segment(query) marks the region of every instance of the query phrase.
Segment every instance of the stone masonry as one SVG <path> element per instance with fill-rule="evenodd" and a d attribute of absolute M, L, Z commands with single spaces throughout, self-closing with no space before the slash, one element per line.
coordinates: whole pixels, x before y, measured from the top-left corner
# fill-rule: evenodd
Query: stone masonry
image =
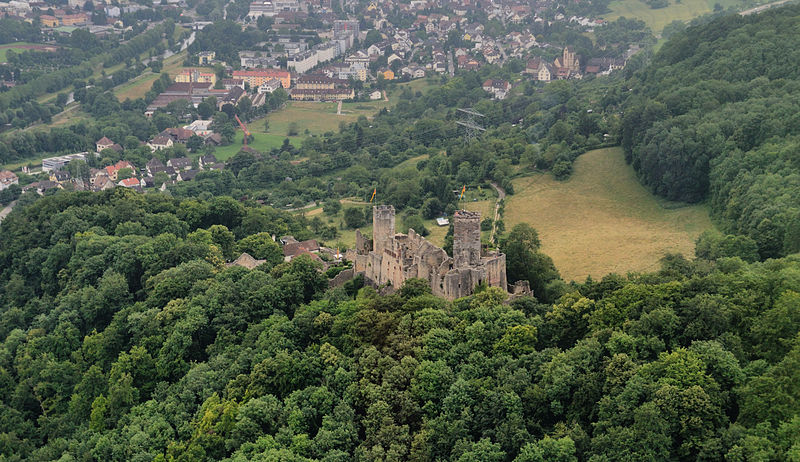
<path fill-rule="evenodd" d="M 441 248 L 430 243 L 411 228 L 407 234 L 395 233 L 395 211 L 393 206 L 373 206 L 373 240 L 368 240 L 357 230 L 355 248 L 347 251 L 346 258 L 354 263 L 354 274 L 362 274 L 370 281 L 379 285 L 389 284 L 398 289 L 408 278 L 420 278 L 429 281 L 433 294 L 452 300 L 472 294 L 476 286 L 482 283 L 507 290 L 505 255 L 499 252 L 481 253 L 480 230 L 480 213 L 461 210 L 454 214 L 454 237 L 452 258 Z"/>

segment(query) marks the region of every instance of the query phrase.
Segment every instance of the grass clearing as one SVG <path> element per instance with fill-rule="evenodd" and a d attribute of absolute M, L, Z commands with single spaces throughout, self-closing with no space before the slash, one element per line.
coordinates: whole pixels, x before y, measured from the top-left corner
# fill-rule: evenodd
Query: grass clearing
<path fill-rule="evenodd" d="M 269 113 L 266 118 L 269 123 L 269 133 L 285 137 L 292 122 L 296 123 L 298 131 L 303 136 L 308 129 L 308 134 L 320 135 L 326 132 L 338 132 L 340 123 L 353 123 L 362 115 L 369 118 L 388 104 L 384 101 L 349 103 L 343 103 L 342 114 L 337 115 L 337 103 L 325 102 L 289 101 L 282 109 Z M 252 122 L 263 127 L 263 120 Z"/>
<path fill-rule="evenodd" d="M 275 148 L 281 147 L 286 136 L 283 136 L 260 132 L 257 132 L 248 126 L 254 138 L 254 139 L 248 146 L 258 151 L 264 152 L 268 152 Z M 226 161 L 240 151 L 243 146 L 243 134 L 241 130 L 238 130 L 233 143 L 227 146 L 217 147 L 214 152 L 215 157 L 220 161 Z M 289 137 L 291 143 L 297 147 L 300 143 L 300 137 Z"/>
<path fill-rule="evenodd" d="M 612 21 L 620 17 L 642 19 L 652 30 L 658 36 L 666 25 L 675 20 L 679 20 L 685 22 L 713 11 L 714 5 L 719 3 L 724 10 L 732 6 L 742 8 L 748 3 L 738 0 L 682 0 L 678 2 L 674 0 L 670 0 L 670 5 L 664 8 L 653 9 L 641 0 L 614 0 L 609 5 L 610 12 L 602 17 L 607 20 Z"/>
<path fill-rule="evenodd" d="M 588 275 L 598 278 L 610 273 L 624 274 L 628 272 L 649 271 L 657 268 L 659 259 L 669 252 L 693 255 L 695 240 L 702 231 L 712 228 L 707 205 L 684 206 L 659 199 L 639 183 L 632 168 L 625 163 L 621 148 L 606 148 L 586 153 L 576 160 L 572 177 L 566 182 L 557 182 L 550 174 L 538 174 L 514 180 L 515 194 L 506 198 L 505 217 L 506 229 L 510 230 L 517 223 L 526 222 L 538 230 L 543 252 L 549 255 L 565 280 L 583 281 Z"/>

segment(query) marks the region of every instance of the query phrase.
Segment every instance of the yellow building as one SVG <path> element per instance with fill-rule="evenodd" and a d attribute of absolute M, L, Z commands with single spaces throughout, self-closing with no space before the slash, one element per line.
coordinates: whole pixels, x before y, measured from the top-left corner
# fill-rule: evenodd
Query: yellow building
<path fill-rule="evenodd" d="M 48 27 L 57 27 L 59 26 L 59 22 L 57 18 L 53 16 L 47 15 L 40 15 L 40 20 L 43 26 Z"/>
<path fill-rule="evenodd" d="M 291 84 L 291 75 L 289 71 L 278 69 L 259 69 L 257 70 L 237 70 L 233 72 L 233 78 L 243 80 L 250 85 L 250 88 L 256 88 L 273 79 L 279 79 L 284 89 L 290 88 Z"/>
<path fill-rule="evenodd" d="M 175 82 L 180 83 L 211 83 L 212 85 L 216 83 L 216 75 L 212 72 L 201 72 L 196 69 L 183 69 L 175 78 Z"/>
<path fill-rule="evenodd" d="M 201 66 L 210 64 L 215 58 L 215 52 L 213 51 L 203 51 L 198 54 L 198 59 L 199 63 Z"/>
<path fill-rule="evenodd" d="M 304 75 L 297 79 L 296 84 L 296 88 L 302 90 L 320 90 L 325 89 L 327 90 L 335 88 L 336 81 L 324 75 L 316 75 L 312 74 L 310 75 Z"/>
<path fill-rule="evenodd" d="M 394 80 L 395 76 L 394 72 L 390 69 L 386 69 L 378 72 L 381 74 L 385 80 Z"/>

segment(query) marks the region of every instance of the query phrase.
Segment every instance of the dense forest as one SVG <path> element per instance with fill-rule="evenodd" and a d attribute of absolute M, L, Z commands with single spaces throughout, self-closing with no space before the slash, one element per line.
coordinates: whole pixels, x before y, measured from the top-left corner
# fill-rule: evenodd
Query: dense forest
<path fill-rule="evenodd" d="M 43 197 L 27 192 L 0 226 L 0 460 L 239 461 L 435 461 L 800 460 L 800 275 L 799 170 L 797 22 L 800 6 L 751 17 L 726 17 L 674 34 L 646 66 L 636 58 L 622 75 L 610 78 L 522 85 L 505 101 L 490 101 L 480 87 L 483 78 L 511 76 L 513 65 L 461 75 L 423 94 L 405 90 L 398 106 L 319 136 L 266 153 L 239 152 L 222 172 L 206 172 L 164 194 L 117 189 L 98 193 L 58 191 Z M 317 263 L 303 256 L 286 263 L 272 236 L 314 237 L 312 222 L 264 205 L 367 195 L 377 186 L 388 203 L 429 217 L 455 207 L 452 189 L 489 180 L 508 186 L 513 175 L 533 169 L 548 169 L 559 178 L 568 177 L 572 161 L 585 150 L 618 140 L 645 183 L 670 200 L 709 201 L 724 233 L 708 232 L 699 239 L 694 260 L 667 254 L 658 271 L 566 284 L 543 253 L 534 229 L 517 226 L 498 241 L 508 258 L 509 279 L 530 279 L 535 296 L 509 299 L 506 293 L 482 287 L 472 296 L 450 302 L 433 296 L 423 280 L 411 280 L 391 294 L 380 294 L 358 278 L 333 289 Z M 141 114 L 142 100 L 121 102 L 99 87 L 76 96 L 98 120 L 52 131 L 15 135 L 0 145 L 0 155 L 25 159 L 41 148 L 73 150 L 109 133 L 129 149 L 123 154 L 140 166 L 151 154 L 137 145 L 186 108 L 178 105 L 147 120 Z M 472 107 L 484 114 L 485 135 L 472 145 L 461 142 L 456 107 Z M 253 270 L 225 265 L 244 251 L 267 262 Z M 213 113 L 216 124 L 229 123 L 230 113 Z"/>
<path fill-rule="evenodd" d="M 756 242 L 761 258 L 777 257 L 800 251 L 800 165 L 797 154 L 800 132 L 800 37 L 794 29 L 800 17 L 800 7 L 792 6 L 750 16 L 729 15 L 674 35 L 657 53 L 650 64 L 625 82 L 631 93 L 624 107 L 621 138 L 628 159 L 653 191 L 670 199 L 693 202 L 709 199 L 714 217 L 726 232 L 748 236 Z"/>
<path fill-rule="evenodd" d="M 284 264 L 270 233 L 308 235 L 304 223 L 287 214 L 221 197 L 209 202 L 118 189 L 101 193 L 60 192 L 16 209 L 0 227 L 0 455 L 5 460 L 324 460 L 593 461 L 616 460 L 794 460 L 800 452 L 800 314 L 800 260 L 797 256 L 750 265 L 737 257 L 690 261 L 668 255 L 658 273 L 614 276 L 567 287 L 557 303 L 546 305 L 528 297 L 504 304 L 505 294 L 490 288 L 451 303 L 431 296 L 426 282 L 410 280 L 394 294 L 383 296 L 354 282 L 332 290 L 314 262 L 304 256 Z M 253 270 L 223 264 L 244 250 L 268 262 Z"/>

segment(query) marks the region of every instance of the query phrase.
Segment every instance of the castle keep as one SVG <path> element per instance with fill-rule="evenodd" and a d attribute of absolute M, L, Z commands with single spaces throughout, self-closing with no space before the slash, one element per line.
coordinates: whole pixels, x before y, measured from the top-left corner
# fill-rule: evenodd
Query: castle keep
<path fill-rule="evenodd" d="M 432 244 L 412 229 L 406 234 L 395 233 L 395 211 L 393 206 L 373 206 L 373 240 L 368 240 L 357 230 L 355 249 L 347 251 L 346 258 L 354 263 L 354 274 L 362 274 L 371 281 L 380 285 L 389 283 L 394 287 L 400 287 L 407 278 L 419 278 L 427 280 L 430 284 L 433 294 L 450 300 L 471 295 L 475 287 L 484 282 L 489 286 L 507 289 L 505 255 L 499 252 L 491 252 L 481 255 L 480 228 L 480 213 L 461 210 L 454 213 L 454 225 L 453 257 L 448 256 L 443 249 Z"/>

